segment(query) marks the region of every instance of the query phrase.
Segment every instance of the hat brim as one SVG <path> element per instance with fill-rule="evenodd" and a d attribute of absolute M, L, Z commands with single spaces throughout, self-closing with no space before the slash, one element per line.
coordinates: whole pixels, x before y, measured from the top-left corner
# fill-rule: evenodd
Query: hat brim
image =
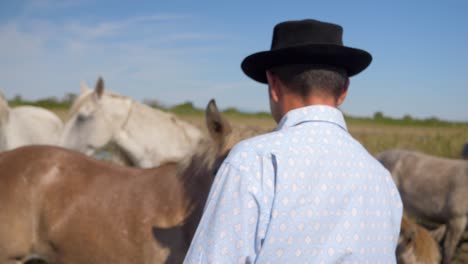
<path fill-rule="evenodd" d="M 280 49 L 255 53 L 245 58 L 241 64 L 241 67 L 245 74 L 254 80 L 263 83 L 267 83 L 266 70 L 276 67 L 289 64 L 311 64 L 331 66 L 345 69 L 350 77 L 359 73 L 369 66 L 372 60 L 372 56 L 367 52 L 363 50 L 343 46 L 326 44 L 315 44 L 309 45 L 291 47 Z"/>

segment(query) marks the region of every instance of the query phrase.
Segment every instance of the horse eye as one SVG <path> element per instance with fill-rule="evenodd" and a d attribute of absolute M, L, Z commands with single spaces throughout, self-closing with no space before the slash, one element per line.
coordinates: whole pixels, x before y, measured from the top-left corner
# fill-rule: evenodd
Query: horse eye
<path fill-rule="evenodd" d="M 77 121 L 81 123 L 82 122 L 86 121 L 89 117 L 85 115 L 81 114 L 78 114 L 77 119 Z"/>

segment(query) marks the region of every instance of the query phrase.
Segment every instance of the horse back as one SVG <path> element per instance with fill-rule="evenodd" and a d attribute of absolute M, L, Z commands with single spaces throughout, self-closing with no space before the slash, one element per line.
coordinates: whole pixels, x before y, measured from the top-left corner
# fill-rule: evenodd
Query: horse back
<path fill-rule="evenodd" d="M 465 215 L 468 211 L 468 204 L 464 202 L 468 197 L 468 163 L 464 162 L 466 161 L 439 157 L 413 151 L 395 149 L 386 151 L 377 155 L 377 157 L 386 168 L 391 172 L 392 176 L 395 181 L 401 195 L 406 208 L 416 214 L 437 221 L 444 221 L 450 215 Z"/>
<path fill-rule="evenodd" d="M 175 175 L 167 175 L 176 171 L 175 165 L 169 164 L 156 169 L 146 170 L 127 168 L 96 160 L 76 152 L 56 147 L 46 146 L 27 146 L 3 153 L 0 157 L 0 203 L 3 211 L 0 217 L 0 261 L 34 253 L 42 256 L 52 262 L 77 263 L 142 263 L 144 259 L 166 259 L 170 253 L 163 241 L 158 241 L 152 231 L 155 228 L 170 228 L 183 221 L 184 204 L 182 188 L 178 186 Z M 185 241 L 180 240 L 179 244 L 170 246 L 186 249 Z M 88 254 L 81 254 L 84 249 Z M 179 231 L 176 235 L 182 236 Z"/>
<path fill-rule="evenodd" d="M 11 110 L 8 124 L 5 128 L 5 132 L 8 138 L 8 149 L 11 149 L 26 145 L 35 144 L 43 144 L 58 145 L 60 136 L 63 129 L 63 123 L 57 115 L 50 111 L 39 107 L 27 106 L 20 106 L 22 107 L 12 108 Z"/>
<path fill-rule="evenodd" d="M 433 156 L 419 152 L 406 150 L 395 149 L 377 153 L 377 159 L 393 174 L 399 174 L 400 177 L 406 177 L 426 179 L 433 181 L 442 180 L 440 184 L 444 185 L 451 184 L 468 184 L 468 164 L 462 160 Z"/>

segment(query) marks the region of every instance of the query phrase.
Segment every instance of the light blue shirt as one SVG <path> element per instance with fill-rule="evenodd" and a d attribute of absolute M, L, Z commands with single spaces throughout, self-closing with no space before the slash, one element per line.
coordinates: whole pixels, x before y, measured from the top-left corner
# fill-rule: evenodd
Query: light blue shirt
<path fill-rule="evenodd" d="M 186 257 L 185 263 L 379 263 L 395 263 L 395 252 L 402 214 L 402 204 L 399 194 L 389 173 L 366 149 L 349 134 L 342 113 L 336 108 L 321 105 L 301 108 L 290 111 L 283 118 L 275 131 L 240 142 L 231 151 L 217 173 L 206 204 L 204 213 Z"/>

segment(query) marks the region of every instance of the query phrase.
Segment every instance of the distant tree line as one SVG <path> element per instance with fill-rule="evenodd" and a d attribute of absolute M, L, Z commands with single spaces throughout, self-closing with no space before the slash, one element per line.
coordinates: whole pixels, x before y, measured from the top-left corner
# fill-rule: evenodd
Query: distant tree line
<path fill-rule="evenodd" d="M 26 100 L 21 97 L 21 95 L 15 95 L 12 100 L 9 100 L 9 105 L 13 107 L 18 106 L 26 105 L 30 105 L 47 108 L 56 108 L 54 109 L 61 108 L 69 108 L 75 99 L 76 98 L 76 94 L 72 93 L 67 93 L 64 97 L 60 99 L 56 97 L 48 97 L 46 98 L 33 101 L 29 100 Z"/>
<path fill-rule="evenodd" d="M 373 117 L 358 117 L 350 116 L 345 114 L 345 119 L 350 121 L 357 122 L 369 122 L 383 124 L 393 125 L 410 126 L 414 125 L 415 126 L 432 126 L 436 127 L 443 126 L 457 127 L 461 126 L 465 127 L 468 126 L 468 122 L 456 122 L 441 120 L 436 117 L 432 117 L 421 119 L 415 118 L 408 114 L 405 115 L 401 118 L 393 118 L 385 115 L 379 111 L 374 113 Z"/>
<path fill-rule="evenodd" d="M 372 120 L 380 123 L 400 125 L 423 125 L 434 126 L 463 124 L 465 123 L 461 123 L 451 122 L 441 120 L 435 117 L 433 117 L 422 119 L 413 118 L 412 116 L 408 114 L 404 115 L 401 119 L 389 117 L 384 115 L 383 113 L 379 111 L 374 113 Z"/>

